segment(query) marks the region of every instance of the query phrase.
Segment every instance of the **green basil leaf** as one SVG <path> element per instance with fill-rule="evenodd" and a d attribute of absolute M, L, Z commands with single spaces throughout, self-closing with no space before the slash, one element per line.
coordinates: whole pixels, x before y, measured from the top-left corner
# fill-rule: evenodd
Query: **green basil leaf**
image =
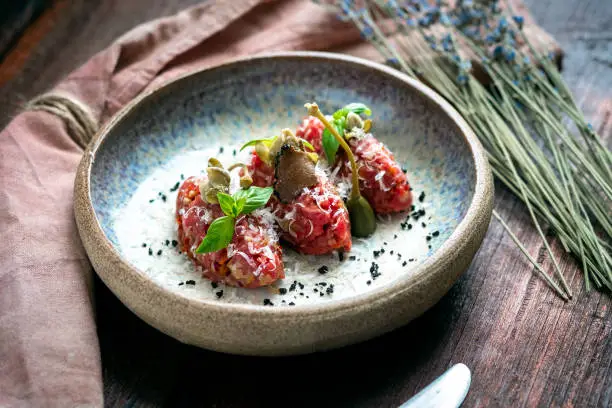
<path fill-rule="evenodd" d="M 244 206 L 246 205 L 247 199 L 246 197 L 243 197 L 235 201 L 235 211 L 236 217 L 241 214 L 243 213 Z"/>
<path fill-rule="evenodd" d="M 195 252 L 198 254 L 213 252 L 220 250 L 227 247 L 231 241 L 234 235 L 235 219 L 229 216 L 225 216 L 216 219 L 211 223 L 205 236 Z"/>
<path fill-rule="evenodd" d="M 347 105 L 333 114 L 334 119 L 346 118 L 349 112 L 352 112 L 358 114 L 364 113 L 368 116 L 370 116 L 372 112 L 370 108 L 368 108 L 365 104 L 359 103 L 352 103 Z"/>
<path fill-rule="evenodd" d="M 345 108 L 338 110 L 335 113 L 334 111 L 333 117 L 334 119 L 338 119 L 342 117 L 346 117 L 346 115 L 350 112 L 346 109 Z"/>
<path fill-rule="evenodd" d="M 352 103 L 347 105 L 342 109 L 346 109 L 348 115 L 348 112 L 352 112 L 358 114 L 364 113 L 365 115 L 370 116 L 372 113 L 371 109 L 364 104 L 360 103 Z"/>
<path fill-rule="evenodd" d="M 244 150 L 245 148 L 250 146 L 254 146 L 260 142 L 264 144 L 269 148 L 276 139 L 276 137 L 271 137 L 273 138 L 259 139 L 252 140 L 243 145 L 240 149 L 240 151 Z"/>
<path fill-rule="evenodd" d="M 246 201 L 246 200 L 248 197 L 248 191 L 249 191 L 251 187 L 250 187 L 246 189 L 240 189 L 234 193 L 232 197 L 236 202 L 241 201 Z"/>
<path fill-rule="evenodd" d="M 332 133 L 325 127 L 322 137 L 322 142 L 325 154 L 329 163 L 333 165 L 338 149 L 340 145 Z M 341 136 L 344 136 L 344 129 L 346 121 L 346 118 L 342 117 L 331 122 L 332 125 Z"/>
<path fill-rule="evenodd" d="M 235 199 L 231 195 L 221 192 L 217 193 L 217 197 L 220 206 L 224 214 L 228 216 L 235 217 L 237 216 L 236 208 L 235 203 Z"/>
<path fill-rule="evenodd" d="M 346 117 L 342 117 L 342 118 L 335 120 L 333 124 L 337 131 L 341 136 L 344 136 L 344 132 L 346 124 Z"/>
<path fill-rule="evenodd" d="M 245 190 L 240 190 L 234 194 L 234 199 L 240 201 L 244 199 L 246 200 L 240 211 L 238 215 L 243 214 L 249 214 L 253 211 L 266 205 L 274 191 L 272 187 L 266 187 L 264 188 L 252 186 Z"/>
<path fill-rule="evenodd" d="M 339 143 L 329 130 L 325 128 L 322 135 L 322 144 L 325 154 L 330 165 L 334 164 L 336 154 L 339 147 Z"/>

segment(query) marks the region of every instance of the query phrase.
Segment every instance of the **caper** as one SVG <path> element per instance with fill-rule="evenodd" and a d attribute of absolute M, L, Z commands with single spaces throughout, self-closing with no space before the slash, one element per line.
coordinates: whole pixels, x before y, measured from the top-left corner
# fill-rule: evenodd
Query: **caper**
<path fill-rule="evenodd" d="M 240 179 L 240 187 L 244 189 L 245 189 L 251 186 L 253 182 L 253 180 L 248 174 L 243 176 Z"/>
<path fill-rule="evenodd" d="M 223 166 L 221 162 L 217 159 L 213 157 L 210 157 L 208 161 L 208 167 L 214 167 L 223 169 Z"/>
<path fill-rule="evenodd" d="M 205 200 L 208 202 L 212 204 L 217 204 L 218 202 L 217 193 L 218 195 L 218 190 L 214 188 L 209 188 L 206 192 L 205 196 Z"/>
<path fill-rule="evenodd" d="M 350 130 L 351 130 L 356 127 L 362 129 L 363 129 L 364 125 L 364 122 L 359 115 L 353 112 L 349 112 L 346 118 L 346 128 Z"/>
<path fill-rule="evenodd" d="M 349 215 L 351 226 L 351 231 L 354 236 L 365 238 L 371 235 L 376 229 L 376 219 L 373 210 L 367 201 L 363 196 L 349 198 L 347 204 L 347 208 Z"/>
<path fill-rule="evenodd" d="M 209 179 L 209 183 L 214 187 L 220 187 L 229 186 L 231 177 L 228 171 L 222 168 L 218 167 L 207 167 L 207 174 Z"/>

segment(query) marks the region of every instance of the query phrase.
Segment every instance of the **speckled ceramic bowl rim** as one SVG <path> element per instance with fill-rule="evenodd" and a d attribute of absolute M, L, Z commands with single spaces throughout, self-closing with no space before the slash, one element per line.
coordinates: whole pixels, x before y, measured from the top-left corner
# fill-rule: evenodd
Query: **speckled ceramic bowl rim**
<path fill-rule="evenodd" d="M 148 286 L 151 290 L 149 297 L 164 296 L 184 307 L 205 307 L 221 313 L 242 314 L 251 318 L 274 319 L 293 318 L 297 316 L 313 318 L 329 318 L 357 308 L 367 307 L 401 295 L 428 278 L 431 270 L 443 265 L 445 259 L 456 257 L 466 241 L 471 241 L 477 233 L 472 224 L 478 224 L 478 218 L 484 215 L 489 219 L 492 206 L 493 186 L 491 173 L 484 149 L 469 126 L 457 111 L 437 93 L 422 83 L 398 71 L 378 63 L 348 55 L 322 52 L 297 51 L 295 52 L 273 52 L 234 59 L 223 64 L 190 72 L 172 79 L 151 90 L 145 92 L 133 100 L 117 113 L 98 131 L 87 149 L 83 158 L 84 172 L 79 171 L 75 185 L 75 209 L 78 200 L 82 204 L 86 199 L 86 204 L 80 215 L 89 228 L 79 228 L 82 230 L 89 229 L 92 239 L 107 256 L 115 258 L 123 267 L 123 271 L 130 271 L 137 284 Z M 234 65 L 257 61 L 262 59 L 287 60 L 315 60 L 325 63 L 341 62 L 355 64 L 375 70 L 384 75 L 400 80 L 438 106 L 455 124 L 465 139 L 471 153 L 475 168 L 475 185 L 473 197 L 465 215 L 447 240 L 426 260 L 412 270 L 410 274 L 379 288 L 344 299 L 316 305 L 298 305 L 290 308 L 273 307 L 251 304 L 227 304 L 212 300 L 191 299 L 162 287 L 137 268 L 124 259 L 111 243 L 104 233 L 94 210 L 91 198 L 90 181 L 92 165 L 98 150 L 112 129 L 116 126 L 145 100 L 171 86 L 176 85 L 185 78 L 208 71 L 222 70 Z M 77 180 L 84 175 L 84 180 Z"/>

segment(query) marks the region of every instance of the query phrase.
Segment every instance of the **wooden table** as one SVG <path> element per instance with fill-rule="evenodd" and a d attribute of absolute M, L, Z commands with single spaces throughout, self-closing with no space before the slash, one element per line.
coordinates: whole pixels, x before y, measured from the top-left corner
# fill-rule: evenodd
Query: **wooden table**
<path fill-rule="evenodd" d="M 473 370 L 473 383 L 464 406 L 612 406 L 612 303 L 610 297 L 596 292 L 585 293 L 581 273 L 569 257 L 563 257 L 562 268 L 576 296 L 574 300 L 565 304 L 544 285 L 498 223 L 493 220 L 484 243 L 468 271 L 436 306 L 406 327 L 369 342 L 326 353 L 290 358 L 251 358 L 225 355 L 185 346 L 151 328 L 134 316 L 100 283 L 97 287 L 97 306 L 104 373 L 105 399 L 108 406 L 174 406 L 237 407 L 305 406 L 394 407 L 407 399 L 453 364 L 463 362 Z M 59 0 L 36 21 L 1 66 L 0 99 L 2 128 L 20 103 L 43 91 L 131 27 L 146 20 L 175 12 L 198 0 L 147 0 L 119 1 Z M 609 140 L 612 128 L 612 0 L 527 0 L 538 23 L 554 35 L 566 51 L 564 75 L 593 125 Z M 495 205 L 529 249 L 548 265 L 543 248 L 520 201 L 498 184 Z"/>

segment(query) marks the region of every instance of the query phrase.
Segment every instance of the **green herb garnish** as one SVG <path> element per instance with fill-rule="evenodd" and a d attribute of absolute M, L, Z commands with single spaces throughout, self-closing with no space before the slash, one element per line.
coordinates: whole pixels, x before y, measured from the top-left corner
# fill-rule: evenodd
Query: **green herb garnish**
<path fill-rule="evenodd" d="M 352 112 L 358 114 L 364 113 L 368 116 L 370 116 L 372 112 L 370 108 L 365 105 L 361 103 L 352 103 L 347 105 L 333 114 L 333 119 L 338 119 L 342 117 L 346 118 L 349 112 Z"/>
<path fill-rule="evenodd" d="M 231 195 L 221 192 L 216 195 L 220 206 L 225 216 L 218 218 L 212 222 L 204 238 L 198 247 L 195 252 L 198 254 L 214 252 L 227 247 L 233 238 L 236 218 L 242 215 L 249 214 L 255 210 L 264 206 L 268 201 L 273 192 L 273 187 L 268 187 L 264 188 L 251 186 L 247 189 L 242 189 Z"/>
<path fill-rule="evenodd" d="M 322 145 L 328 162 L 329 162 L 331 166 L 334 162 L 338 149 L 340 145 L 337 139 L 332 134 L 328 128 L 325 128 L 322 137 Z M 341 118 L 337 120 L 334 120 L 331 124 L 340 135 L 344 135 L 344 124 Z"/>
<path fill-rule="evenodd" d="M 244 150 L 246 147 L 255 146 L 260 143 L 261 143 L 268 147 L 269 148 L 273 144 L 277 137 L 273 137 L 271 138 L 257 139 L 251 140 L 243 145 L 240 149 L 240 151 Z"/>
<path fill-rule="evenodd" d="M 332 119 L 329 123 L 336 131 L 339 135 L 344 136 L 345 130 L 347 130 L 347 117 L 349 113 L 359 114 L 363 113 L 369 116 L 372 112 L 367 106 L 361 103 L 351 103 L 333 113 Z M 322 143 L 325 154 L 329 163 L 333 165 L 340 144 L 337 139 L 331 132 L 329 128 L 325 127 L 322 137 Z"/>
<path fill-rule="evenodd" d="M 196 250 L 197 255 L 198 254 L 214 252 L 224 248 L 231 242 L 234 232 L 235 218 L 230 216 L 224 216 L 214 220 L 211 224 L 204 239 Z"/>

